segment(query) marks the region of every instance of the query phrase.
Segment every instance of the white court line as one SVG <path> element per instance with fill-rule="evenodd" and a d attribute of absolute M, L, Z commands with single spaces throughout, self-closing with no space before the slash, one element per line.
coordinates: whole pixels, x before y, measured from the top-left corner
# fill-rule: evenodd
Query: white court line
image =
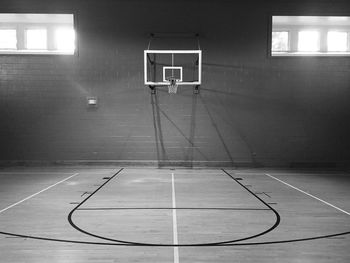
<path fill-rule="evenodd" d="M 76 173 L 72 175 L 50 186 L 44 189 L 40 190 L 40 191 L 29 196 L 7 207 L 1 210 L 0 209 L 0 214 L 11 208 L 20 204 L 27 200 L 28 200 L 37 195 L 48 190 L 53 187 L 70 179 L 73 177 L 78 175 L 80 173 Z"/>
<path fill-rule="evenodd" d="M 172 173 L 172 198 L 173 224 L 173 243 L 174 245 L 178 245 L 178 237 L 177 224 L 176 205 L 175 186 L 174 173 Z M 178 247 L 174 247 L 174 263 L 179 263 L 179 251 Z"/>
<path fill-rule="evenodd" d="M 37 175 L 46 174 L 72 174 L 68 172 L 0 172 L 0 175 L 9 175 L 13 174 L 18 175 L 29 174 L 27 175 L 39 174 Z"/>
<path fill-rule="evenodd" d="M 344 214 L 350 215 L 350 213 L 340 208 L 325 201 L 317 197 L 302 190 L 283 181 L 271 175 L 266 173 L 265 175 L 266 175 L 288 186 L 298 191 L 315 199 L 323 203 L 336 209 L 341 212 L 346 213 Z"/>

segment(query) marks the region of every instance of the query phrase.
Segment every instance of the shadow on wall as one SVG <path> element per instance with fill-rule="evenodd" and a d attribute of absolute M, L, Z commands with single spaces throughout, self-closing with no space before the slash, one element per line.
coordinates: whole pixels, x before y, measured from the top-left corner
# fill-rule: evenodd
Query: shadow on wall
<path fill-rule="evenodd" d="M 209 159 L 204 152 L 197 147 L 195 143 L 196 121 L 197 102 L 198 98 L 194 93 L 192 96 L 192 103 L 190 120 L 190 133 L 188 137 L 180 126 L 176 124 L 174 120 L 161 108 L 159 101 L 159 97 L 158 93 L 156 93 L 151 95 L 152 112 L 153 116 L 153 122 L 156 145 L 157 155 L 158 167 L 162 167 L 172 165 L 179 165 L 191 168 L 196 160 L 194 156 L 195 156 L 195 150 L 205 161 L 209 161 Z M 167 121 L 175 130 L 182 138 L 186 143 L 185 152 L 183 160 L 172 160 L 169 156 L 165 143 L 162 119 Z"/>
<path fill-rule="evenodd" d="M 159 166 L 164 162 L 168 160 L 166 149 L 165 150 L 163 135 L 161 118 L 160 114 L 160 110 L 158 100 L 158 95 L 156 92 L 155 94 L 151 94 L 151 100 L 152 110 L 153 122 L 155 138 L 157 155 L 158 164 Z"/>
<path fill-rule="evenodd" d="M 248 141 L 248 139 L 240 129 L 238 124 L 232 122 L 234 122 L 233 118 L 231 117 L 230 116 L 227 105 L 225 105 L 225 102 L 220 100 L 219 106 L 220 104 L 221 106 L 222 112 L 225 117 L 227 117 L 227 121 L 231 124 L 230 126 L 235 128 L 235 133 L 237 133 L 242 141 L 244 142 L 249 151 L 252 165 L 254 167 L 258 167 L 262 166 L 256 161 L 256 155 L 252 147 Z M 209 107 L 209 103 L 208 103 L 204 100 L 203 96 L 201 96 L 201 100 L 203 105 L 204 105 L 205 109 L 213 127 L 214 127 L 216 133 L 226 153 L 226 154 L 230 161 L 232 166 L 234 167 L 239 165 L 234 159 L 222 133 Z M 211 91 L 214 92 L 216 91 Z"/>
<path fill-rule="evenodd" d="M 232 155 L 233 148 L 232 150 L 226 141 L 231 138 L 225 138 L 223 131 L 210 108 L 210 104 L 204 97 L 199 94 L 191 94 L 191 106 L 189 130 L 189 135 L 187 135 L 183 128 L 178 125 L 174 119 L 161 107 L 162 103 L 159 102 L 160 97 L 158 93 L 151 95 L 151 99 L 153 119 L 153 123 L 157 155 L 158 167 L 163 167 L 171 165 L 179 165 L 190 168 L 195 166 L 199 162 L 208 162 L 212 161 L 205 150 L 215 151 L 215 149 L 201 149 L 196 142 L 196 132 L 198 128 L 196 124 L 198 108 L 198 104 L 202 104 L 203 108 L 202 113 L 209 122 L 221 145 L 217 147 L 223 150 L 222 156 L 226 156 L 226 160 L 221 162 L 226 166 L 230 166 L 233 167 L 243 165 L 237 162 Z M 167 145 L 168 140 L 164 139 L 167 137 L 169 129 L 176 131 L 176 133 L 180 135 L 181 139 L 176 139 L 178 143 L 184 140 L 185 146 L 181 148 L 185 151 L 181 160 L 173 160 L 171 152 Z M 235 123 L 232 123 L 232 118 L 229 118 L 230 126 L 236 128 L 235 134 L 239 134 L 240 138 L 246 145 L 250 153 L 250 166 L 252 165 L 256 167 L 260 166 L 255 158 L 255 154 L 244 134 L 239 129 Z M 224 118 L 229 117 L 228 107 L 223 101 L 219 101 L 221 106 L 220 112 L 224 115 Z"/>

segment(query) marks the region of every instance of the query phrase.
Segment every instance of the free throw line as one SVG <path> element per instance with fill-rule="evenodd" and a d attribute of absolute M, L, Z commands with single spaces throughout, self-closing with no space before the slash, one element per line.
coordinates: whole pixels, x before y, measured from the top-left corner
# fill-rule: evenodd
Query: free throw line
<path fill-rule="evenodd" d="M 350 213 L 344 210 L 321 199 L 300 189 L 283 181 L 282 180 L 275 177 L 267 173 L 265 175 L 269 176 L 269 177 L 274 179 L 296 190 L 317 200 L 321 202 L 338 210 L 339 211 L 348 215 L 350 215 Z"/>
<path fill-rule="evenodd" d="M 20 204 L 36 196 L 37 195 L 46 191 L 57 185 L 62 183 L 72 178 L 73 177 L 78 175 L 80 173 L 76 173 L 72 175 L 50 186 L 44 189 L 40 190 L 40 191 L 29 196 L 7 207 L 1 210 L 0 209 L 0 214 L 11 208 Z"/>
<path fill-rule="evenodd" d="M 172 205 L 173 211 L 172 209 L 173 221 L 173 244 L 176 245 L 178 245 L 178 239 L 177 222 L 176 207 L 176 203 L 175 186 L 174 173 L 172 173 Z M 174 249 L 174 263 L 179 263 L 179 248 L 176 246 L 174 246 L 173 251 Z"/>

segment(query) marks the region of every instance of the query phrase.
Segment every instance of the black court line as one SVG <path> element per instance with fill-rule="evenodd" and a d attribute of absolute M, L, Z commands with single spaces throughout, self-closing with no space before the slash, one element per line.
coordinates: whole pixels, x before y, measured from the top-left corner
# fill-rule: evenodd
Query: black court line
<path fill-rule="evenodd" d="M 342 236 L 350 234 L 350 230 L 345 232 L 337 233 L 334 234 L 317 236 L 305 238 L 284 240 L 271 241 L 259 242 L 251 242 L 235 243 L 220 245 L 218 246 L 250 246 L 261 245 L 280 244 L 289 243 L 307 241 L 322 239 L 336 237 Z M 234 177 L 223 169 L 221 170 L 223 171 L 233 179 L 234 179 Z M 247 188 L 246 187 L 247 191 L 252 192 Z M 238 180 L 237 183 L 241 184 L 244 187 Z M 267 204 L 267 205 L 273 209 L 270 205 Z M 256 197 L 260 199 L 257 195 Z"/>
<path fill-rule="evenodd" d="M 270 210 L 274 213 L 276 218 L 274 224 L 270 227 L 264 231 L 251 236 L 246 237 L 237 239 L 217 242 L 196 243 L 182 244 L 175 244 L 153 243 L 149 243 L 129 241 L 111 238 L 106 237 L 94 234 L 83 229 L 74 223 L 72 217 L 75 211 L 77 211 L 81 205 L 82 205 L 90 198 L 100 190 L 104 186 L 116 176 L 114 176 L 108 179 L 102 186 L 98 188 L 89 196 L 85 199 L 70 212 L 68 216 L 68 220 L 72 227 L 84 234 L 100 239 L 105 240 L 111 242 L 115 242 L 125 244 L 141 246 L 152 246 L 175 247 L 200 246 L 212 246 L 228 244 L 251 239 L 264 235 L 276 228 L 280 222 L 280 217 L 277 211 L 273 208 L 267 203 L 253 192 L 251 191 L 245 186 L 224 170 L 222 169 L 223 172 L 254 196 Z"/>
<path fill-rule="evenodd" d="M 312 237 L 306 238 L 295 239 L 285 240 L 269 241 L 263 242 L 259 242 L 239 243 L 235 243 L 231 244 L 219 245 L 217 246 L 248 246 L 267 245 L 279 244 L 290 243 L 306 241 L 309 241 L 321 239 L 330 238 L 348 235 L 350 234 L 350 231 L 346 231 L 348 232 L 343 232 L 334 234 L 319 236 Z"/>
<path fill-rule="evenodd" d="M 80 241 L 76 240 L 58 239 L 35 236 L 20 234 L 13 233 L 0 231 L 0 234 L 13 237 L 22 238 L 45 241 L 65 243 L 78 244 L 88 245 L 111 246 L 151 246 L 149 245 L 141 245 L 127 244 L 112 242 L 98 242 Z M 288 243 L 301 242 L 317 240 L 322 239 L 333 238 L 343 236 L 350 235 L 350 231 L 344 232 L 328 235 L 318 236 L 307 238 L 296 239 L 286 240 L 282 240 L 262 242 L 239 243 L 235 243 L 229 244 L 231 243 L 215 245 L 213 246 L 221 246 L 225 247 L 230 246 L 247 246 L 268 245 L 283 244 Z M 206 247 L 211 247 L 214 245 L 200 245 Z M 157 246 L 152 246 L 155 247 Z"/>
<path fill-rule="evenodd" d="M 32 239 L 36 240 L 49 241 L 65 243 L 79 244 L 98 245 L 106 245 L 121 246 L 125 246 L 128 244 L 120 244 L 113 242 L 114 243 L 98 242 L 81 241 L 77 240 L 59 239 L 42 237 L 29 235 L 20 234 L 1 231 L 0 230 L 0 234 L 13 237 L 24 238 Z M 113 176 L 113 178 L 118 175 L 123 169 L 124 168 L 120 168 Z M 105 183 L 101 185 L 98 189 L 96 189 L 94 193 L 104 186 L 108 181 L 105 182 Z M 83 202 L 87 200 L 90 196 L 83 200 Z M 78 203 L 78 207 L 80 204 L 82 203 Z"/>
<path fill-rule="evenodd" d="M 75 210 L 84 211 L 92 211 L 113 210 L 224 210 L 231 211 L 229 210 L 236 211 L 270 211 L 270 209 L 266 208 L 267 209 L 261 208 L 230 208 L 210 207 L 202 207 L 204 208 L 196 207 L 178 207 L 174 208 L 168 207 L 102 207 L 98 208 L 79 208 Z"/>
<path fill-rule="evenodd" d="M 74 240 L 62 239 L 48 238 L 36 236 L 20 234 L 1 231 L 0 230 L 0 234 L 12 237 L 24 238 L 43 241 L 58 242 L 62 243 L 79 244 L 89 245 L 108 246 L 151 246 L 149 245 L 141 245 L 129 244 L 113 242 L 96 242 L 84 241 Z M 311 241 L 315 240 L 326 239 L 341 237 L 348 235 L 350 235 L 350 230 L 345 232 L 336 233 L 334 234 L 317 236 L 306 238 L 294 239 L 284 240 L 280 240 L 261 242 L 255 242 L 233 243 L 228 243 L 216 245 L 213 246 L 248 246 L 269 245 L 284 244 L 288 243 L 301 242 Z M 124 169 L 122 167 L 114 176 L 120 173 Z M 211 245 L 200 245 L 202 246 L 206 246 L 210 247 Z M 225 173 L 227 171 L 223 170 Z"/>
<path fill-rule="evenodd" d="M 272 197 L 268 194 L 269 193 L 264 192 L 263 193 L 263 194 L 270 198 Z"/>

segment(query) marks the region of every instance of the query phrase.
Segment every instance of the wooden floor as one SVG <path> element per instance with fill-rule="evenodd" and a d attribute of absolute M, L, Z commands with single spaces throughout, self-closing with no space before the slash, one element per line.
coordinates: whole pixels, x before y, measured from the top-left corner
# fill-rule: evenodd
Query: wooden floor
<path fill-rule="evenodd" d="M 101 168 L 47 168 L 8 168 L 0 170 L 0 262 L 46 262 L 171 262 L 178 263 L 213 262 L 217 263 L 236 262 L 350 262 L 350 174 L 337 172 L 249 169 L 242 170 L 232 169 L 201 169 Z"/>

